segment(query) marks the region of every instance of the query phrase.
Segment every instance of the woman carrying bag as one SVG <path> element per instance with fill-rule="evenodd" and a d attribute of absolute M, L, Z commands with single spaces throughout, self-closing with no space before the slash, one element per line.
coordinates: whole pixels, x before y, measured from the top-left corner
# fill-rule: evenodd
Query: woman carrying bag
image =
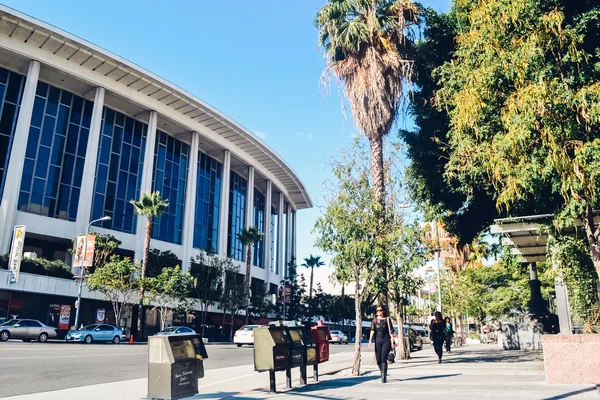
<path fill-rule="evenodd" d="M 381 372 L 381 379 L 382 383 L 386 383 L 387 380 L 388 356 L 390 352 L 395 346 L 395 342 L 393 336 L 393 331 L 391 327 L 391 323 L 384 306 L 377 306 L 377 317 L 372 322 L 369 343 L 369 348 L 372 348 L 373 337 L 375 337 L 375 354 L 377 363 Z"/>

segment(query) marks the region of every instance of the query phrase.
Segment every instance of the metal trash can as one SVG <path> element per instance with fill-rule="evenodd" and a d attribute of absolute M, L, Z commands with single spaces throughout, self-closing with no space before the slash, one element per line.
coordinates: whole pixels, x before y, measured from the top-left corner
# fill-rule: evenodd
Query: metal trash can
<path fill-rule="evenodd" d="M 149 338 L 148 347 L 148 399 L 174 400 L 192 396 L 198 393 L 198 379 L 204 376 L 203 360 L 208 357 L 201 335 L 174 335 L 172 336 L 153 336 Z"/>

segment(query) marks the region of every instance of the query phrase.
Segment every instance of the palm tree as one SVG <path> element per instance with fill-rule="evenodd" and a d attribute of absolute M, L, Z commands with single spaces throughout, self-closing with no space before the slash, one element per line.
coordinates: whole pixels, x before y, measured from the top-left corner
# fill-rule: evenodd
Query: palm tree
<path fill-rule="evenodd" d="M 405 84 L 411 80 L 413 74 L 412 61 L 407 59 L 414 44 L 413 40 L 412 29 L 419 21 L 421 8 L 410 0 L 330 0 L 317 13 L 315 24 L 319 31 L 319 45 L 325 51 L 326 73 L 331 69 L 344 86 L 344 94 L 351 106 L 355 124 L 361 133 L 368 138 L 370 145 L 374 197 L 383 207 L 385 202 L 385 193 L 383 151 L 383 138 L 391 129 L 401 104 Z"/>
<path fill-rule="evenodd" d="M 160 192 L 157 191 L 152 193 L 144 193 L 140 201 L 131 200 L 130 202 L 133 206 L 136 214 L 147 218 L 145 233 L 144 251 L 141 274 L 141 280 L 144 282 L 147 270 L 154 219 L 160 216 L 167 208 L 169 204 L 168 200 L 163 200 L 160 196 Z M 140 284 L 138 320 L 137 322 L 138 332 L 138 339 L 143 341 L 143 303 L 145 292 L 145 286 Z"/>
<path fill-rule="evenodd" d="M 373 195 L 378 205 L 375 212 L 378 220 L 383 221 L 386 193 L 383 154 L 383 139 L 391 129 L 403 99 L 405 84 L 410 83 L 413 73 L 413 62 L 409 57 L 414 44 L 413 28 L 418 24 L 421 11 L 420 6 L 410 0 L 329 0 L 316 14 L 315 24 L 319 32 L 318 45 L 324 50 L 326 66 L 322 80 L 326 81 L 330 71 L 334 72 L 344 89 L 344 94 L 350 104 L 355 124 L 359 131 L 368 138 L 371 152 L 371 166 L 373 186 Z M 387 284 L 383 283 L 384 287 L 380 288 L 380 303 L 388 304 Z M 387 276 L 387 266 L 381 264 L 379 268 L 381 277 Z"/>
<path fill-rule="evenodd" d="M 252 250 L 253 246 L 259 242 L 263 238 L 263 233 L 259 231 L 255 225 L 247 229 L 244 229 L 238 234 L 236 236 L 247 249 L 246 262 L 245 291 L 246 305 L 245 324 L 248 324 L 248 311 L 250 300 L 251 267 L 252 259 Z"/>
<path fill-rule="evenodd" d="M 322 261 L 320 256 L 316 256 L 316 257 L 311 254 L 308 258 L 304 258 L 305 263 L 301 265 L 307 268 L 311 268 L 311 271 L 309 287 L 309 298 L 312 298 L 313 290 L 314 267 L 320 267 L 325 265 L 326 264 Z"/>

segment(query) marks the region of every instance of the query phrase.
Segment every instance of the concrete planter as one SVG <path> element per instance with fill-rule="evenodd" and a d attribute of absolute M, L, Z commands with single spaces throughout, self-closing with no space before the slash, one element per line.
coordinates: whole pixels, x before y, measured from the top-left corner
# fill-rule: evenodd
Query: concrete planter
<path fill-rule="evenodd" d="M 600 384 L 600 334 L 585 335 L 581 334 L 571 335 L 559 334 L 557 335 L 544 335 L 542 339 L 543 347 L 546 382 L 550 384 Z"/>

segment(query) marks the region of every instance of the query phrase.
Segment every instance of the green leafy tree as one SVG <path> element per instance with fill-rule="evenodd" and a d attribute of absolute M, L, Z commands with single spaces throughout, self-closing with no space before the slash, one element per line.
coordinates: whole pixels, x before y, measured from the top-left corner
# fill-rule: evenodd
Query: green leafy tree
<path fill-rule="evenodd" d="M 230 269 L 233 261 L 229 258 L 219 258 L 216 254 L 200 252 L 196 257 L 191 258 L 191 263 L 190 274 L 194 280 L 194 290 L 200 301 L 202 308 L 202 336 L 204 336 L 205 331 L 208 307 L 216 303 L 223 296 L 223 276 L 225 269 Z"/>
<path fill-rule="evenodd" d="M 245 309 L 247 305 L 245 278 L 240 272 L 240 268 L 232 263 L 224 265 L 225 284 L 223 294 L 220 303 L 223 310 L 223 322 L 222 326 L 225 326 L 225 319 L 228 311 L 230 315 L 230 341 L 233 341 L 233 330 L 235 317 L 236 317 L 240 310 Z"/>
<path fill-rule="evenodd" d="M 152 235 L 154 219 L 160 217 L 167 208 L 169 203 L 160 197 L 160 192 L 157 191 L 152 193 L 144 193 L 139 201 L 132 200 L 129 202 L 133 205 L 134 210 L 137 215 L 145 217 L 147 220 L 145 231 L 144 248 L 144 252 L 141 271 L 141 280 L 145 281 L 150 253 L 150 244 Z M 139 293 L 139 306 L 137 328 L 138 340 L 143 340 L 144 336 L 144 305 L 145 285 L 141 285 Z"/>
<path fill-rule="evenodd" d="M 368 138 L 370 144 L 372 183 L 373 196 L 378 206 L 372 210 L 379 218 L 383 218 L 386 197 L 383 150 L 384 138 L 391 130 L 403 98 L 405 84 L 413 78 L 412 50 L 414 45 L 413 28 L 418 24 L 421 8 L 410 0 L 330 0 L 318 11 L 314 22 L 319 32 L 318 45 L 324 50 L 326 63 L 325 78 L 332 72 L 338 78 L 352 110 L 354 122 L 359 131 Z M 383 290 L 381 302 L 387 303 L 387 290 Z M 385 275 L 386 264 L 379 265 L 381 275 Z"/>
<path fill-rule="evenodd" d="M 457 46 L 451 60 L 435 71 L 441 87 L 436 94 L 438 107 L 448 110 L 451 128 L 448 132 L 449 160 L 445 170 L 446 179 L 459 181 L 459 191 L 466 193 L 479 182 L 490 181 L 494 188 L 493 196 L 498 209 L 510 210 L 545 186 L 563 197 L 564 203 L 555 209 L 563 225 L 571 225 L 576 220 L 583 221 L 589 253 L 596 270 L 600 273 L 600 226 L 594 219 L 594 211 L 600 204 L 596 191 L 600 183 L 600 95 L 598 83 L 600 76 L 600 33 L 597 22 L 600 9 L 596 2 L 584 1 L 550 0 L 509 2 L 502 0 L 481 2 L 470 0 L 456 3 L 457 15 L 463 16 L 456 38 Z"/>
<path fill-rule="evenodd" d="M 356 341 L 353 368 L 352 372 L 354 376 L 360 375 L 362 324 L 364 308 L 362 303 L 374 292 L 379 292 L 386 287 L 387 275 L 381 276 L 380 265 L 390 265 L 391 248 L 393 236 L 382 222 L 392 220 L 388 218 L 380 218 L 374 211 L 379 205 L 374 196 L 370 180 L 370 166 L 366 160 L 364 147 L 357 139 L 351 149 L 343 152 L 339 161 L 334 161 L 332 167 L 336 180 L 328 195 L 327 207 L 316 223 L 315 230 L 318 236 L 315 244 L 324 251 L 332 256 L 331 265 L 335 268 L 334 275 L 341 282 L 354 284 L 355 333 Z"/>
<path fill-rule="evenodd" d="M 190 295 L 193 290 L 193 278 L 188 274 L 183 273 L 180 267 L 178 266 L 171 268 L 164 268 L 157 277 L 146 278 L 145 286 L 149 289 L 149 300 L 159 312 L 161 324 L 161 330 L 165 328 L 166 320 L 175 312 L 188 312 L 193 306 L 193 302 L 190 298 Z"/>
<path fill-rule="evenodd" d="M 109 261 L 89 275 L 87 282 L 88 288 L 93 291 L 98 291 L 104 295 L 105 300 L 109 301 L 112 305 L 115 317 L 115 324 L 120 324 L 123 316 L 133 305 L 137 296 L 136 291 L 138 287 L 136 276 L 139 271 L 131 259 L 127 258 L 122 259 L 114 255 L 110 257 Z"/>
<path fill-rule="evenodd" d="M 310 271 L 309 292 L 309 298 L 312 298 L 313 290 L 314 268 L 316 267 L 318 268 L 325 265 L 326 264 L 322 261 L 320 256 L 314 256 L 311 254 L 308 258 L 304 258 L 304 262 L 305 261 L 302 265 L 303 267 L 310 268 L 311 272 Z"/>
<path fill-rule="evenodd" d="M 245 278 L 246 292 L 245 296 L 247 309 L 246 307 L 245 323 L 248 324 L 248 320 L 249 314 L 248 308 L 251 302 L 250 295 L 251 276 L 252 254 L 252 250 L 255 245 L 261 241 L 263 234 L 257 227 L 253 226 L 247 229 L 244 229 L 236 235 L 241 242 L 246 248 L 247 253 L 246 258 L 246 273 Z"/>

